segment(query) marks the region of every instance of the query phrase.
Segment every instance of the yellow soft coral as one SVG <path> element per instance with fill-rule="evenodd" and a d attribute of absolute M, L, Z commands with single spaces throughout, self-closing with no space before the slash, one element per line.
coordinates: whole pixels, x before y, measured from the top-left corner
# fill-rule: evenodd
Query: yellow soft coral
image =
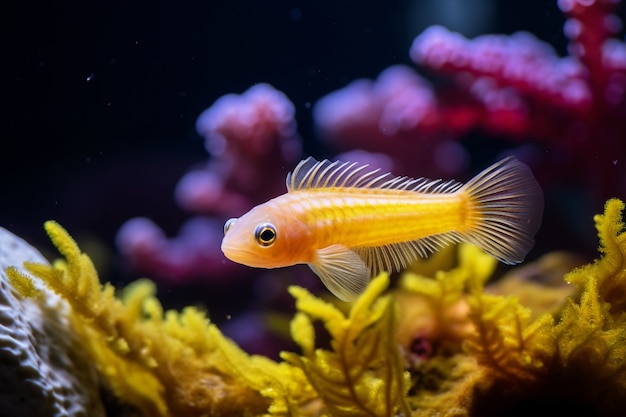
<path fill-rule="evenodd" d="M 531 313 L 516 297 L 489 293 L 484 286 L 493 269 L 494 262 L 474 248 L 460 245 L 459 265 L 449 271 L 437 271 L 433 280 L 406 272 L 401 281 L 401 300 L 414 295 L 410 303 L 405 302 L 403 312 L 419 309 L 424 317 L 411 323 L 402 323 L 400 334 L 426 339 L 433 351 L 419 361 L 410 361 L 413 384 L 411 402 L 417 409 L 413 415 L 483 415 L 545 412 L 551 410 L 576 410 L 603 415 L 619 415 L 626 404 L 626 294 L 624 287 L 626 276 L 626 236 L 621 219 L 623 204 L 620 200 L 609 200 L 604 214 L 595 217 L 604 256 L 593 264 L 579 268 L 566 275 L 565 280 L 580 286 L 579 299 L 564 299 L 562 308 L 547 302 L 555 310 Z M 534 292 L 537 284 L 519 281 L 516 288 L 521 292 L 527 286 Z M 412 341 L 399 338 L 405 348 L 410 349 Z M 440 349 L 444 342 L 448 342 L 447 349 Z"/>
<path fill-rule="evenodd" d="M 592 264 L 576 269 L 566 276 L 566 281 L 584 288 L 592 280 L 596 282 L 598 294 L 604 301 L 610 304 L 611 313 L 620 314 L 626 310 L 626 233 L 624 233 L 624 225 L 621 216 L 625 204 L 619 199 L 611 199 L 606 204 L 604 215 L 596 215 L 594 218 L 601 244 L 599 250 L 604 256 Z"/>
<path fill-rule="evenodd" d="M 265 357 L 247 355 L 208 321 L 203 313 L 190 306 L 180 313 L 173 311 L 164 312 L 154 296 L 154 285 L 145 279 L 126 287 L 118 300 L 111 284 L 101 286 L 92 263 L 60 225 L 48 221 L 45 226 L 52 240 L 67 260 L 52 265 L 26 264 L 25 269 L 68 301 L 72 308 L 76 329 L 105 380 L 123 403 L 135 406 L 146 416 L 234 415 L 317 416 L 324 410 L 329 415 L 354 415 L 393 416 L 398 411 L 409 414 L 405 398 L 407 377 L 394 337 L 397 306 L 391 296 L 377 298 L 389 283 L 387 276 L 378 277 L 353 307 L 349 316 L 298 287 L 291 288 L 301 312 L 292 321 L 292 335 L 304 350 L 304 356 L 284 353 L 288 361 L 277 363 Z M 333 352 L 316 349 L 311 318 L 323 320 L 335 340 Z M 12 267 L 9 272 L 13 286 L 25 297 L 37 294 L 37 285 L 29 276 Z M 341 378 L 333 383 L 324 376 L 325 372 Z M 344 397 L 334 390 L 338 387 L 349 394 Z"/>
<path fill-rule="evenodd" d="M 408 318 L 401 321 L 397 338 L 406 353 L 407 365 L 411 368 L 412 384 L 410 401 L 415 410 L 413 415 L 418 416 L 443 415 L 466 415 L 471 405 L 473 391 L 482 380 L 483 374 L 475 359 L 465 354 L 462 348 L 463 341 L 476 336 L 475 329 L 469 317 L 470 307 L 466 299 L 469 281 L 480 287 L 491 275 L 496 265 L 495 259 L 487 255 L 474 246 L 462 245 L 458 249 L 458 264 L 452 269 L 445 271 L 434 269 L 424 261 L 419 268 L 413 267 L 413 271 L 423 270 L 433 274 L 433 278 L 413 272 L 408 272 L 403 275 L 399 285 L 401 290 L 396 296 L 401 301 L 403 315 Z M 415 352 L 417 339 L 422 341 L 421 352 Z M 434 262 L 441 263 L 442 259 L 435 258 Z M 453 253 L 448 253 L 448 259 L 452 258 Z"/>
<path fill-rule="evenodd" d="M 137 407 L 143 415 L 172 416 L 244 415 L 283 416 L 457 416 L 584 412 L 602 415 L 619 415 L 626 406 L 626 235 L 621 217 L 624 203 L 610 199 L 603 214 L 595 218 L 604 257 L 594 263 L 571 271 L 564 279 L 580 289 L 551 291 L 547 302 L 533 304 L 534 312 L 523 303 L 525 291 L 537 295 L 539 283 L 527 282 L 527 276 L 512 277 L 492 288 L 487 283 L 497 263 L 472 245 L 458 246 L 458 262 L 454 265 L 452 251 L 416 265 L 402 276 L 398 288 L 383 296 L 390 280 L 386 274 L 375 278 L 347 313 L 298 287 L 289 288 L 298 308 L 291 324 L 291 335 L 301 349 L 300 353 L 282 352 L 283 362 L 248 355 L 227 338 L 196 308 L 165 312 L 154 295 L 154 284 L 144 280 L 131 285 L 116 298 L 113 286 L 100 284 L 91 261 L 57 223 L 46 222 L 46 229 L 66 260 L 52 265 L 26 264 L 27 275 L 13 268 L 8 271 L 13 287 L 24 296 L 36 296 L 40 284 L 32 275 L 66 299 L 71 306 L 74 326 L 105 380 L 123 403 Z M 314 321 L 322 321 L 330 339 L 329 346 L 321 347 Z M 501 288 L 514 288 L 520 297 L 504 294 Z M 562 294 L 577 294 L 557 303 Z"/>
<path fill-rule="evenodd" d="M 285 362 L 277 363 L 263 356 L 249 356 L 238 348 L 233 342 L 221 337 L 219 342 L 225 356 L 225 360 L 233 372 L 240 376 L 247 385 L 269 399 L 271 403 L 265 415 L 278 416 L 318 416 L 322 405 L 316 392 L 308 381 L 302 370 Z M 213 332 L 218 332 L 216 327 Z"/>
<path fill-rule="evenodd" d="M 227 341 L 207 319 L 203 313 L 190 306 L 180 313 L 172 311 L 165 313 L 154 295 L 154 285 L 148 281 L 139 281 L 123 291 L 121 299 L 115 298 L 113 287 L 108 284 L 101 286 L 96 272 L 88 256 L 81 253 L 77 245 L 64 229 L 55 222 L 46 222 L 45 227 L 52 240 L 66 259 L 51 266 L 36 264 L 25 264 L 26 270 L 43 281 L 47 286 L 67 300 L 71 306 L 76 329 L 81 335 L 89 352 L 104 378 L 118 398 L 142 411 L 144 415 L 157 416 L 224 415 L 243 413 L 257 414 L 266 409 L 268 401 L 246 385 L 227 365 L 226 355 L 233 356 L 239 350 Z M 14 287 L 25 296 L 32 296 L 37 289 L 30 277 L 13 268 L 7 271 Z"/>
<path fill-rule="evenodd" d="M 298 311 L 292 323 L 292 335 L 303 351 L 303 356 L 283 352 L 283 358 L 302 369 L 324 403 L 326 412 L 332 416 L 395 416 L 399 412 L 408 417 L 409 411 L 405 396 L 408 386 L 408 374 L 404 374 L 404 368 L 398 347 L 395 341 L 395 333 L 397 317 L 396 305 L 390 296 L 378 297 L 388 286 L 389 278 L 384 274 L 374 279 L 364 294 L 356 301 L 347 317 L 335 307 L 315 297 L 303 288 L 293 287 L 289 289 L 297 301 Z M 312 319 L 322 320 L 331 337 L 331 350 L 316 348 Z"/>

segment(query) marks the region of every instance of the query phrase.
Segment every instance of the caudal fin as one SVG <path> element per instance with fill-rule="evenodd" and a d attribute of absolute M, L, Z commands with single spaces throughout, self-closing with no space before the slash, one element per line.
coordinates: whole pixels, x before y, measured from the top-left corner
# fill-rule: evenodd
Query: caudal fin
<path fill-rule="evenodd" d="M 534 244 L 534 237 L 541 224 L 544 204 L 543 193 L 540 187 L 528 166 L 520 162 L 514 157 L 507 157 L 484 170 L 462 187 L 461 191 L 466 192 L 470 198 L 469 221 L 477 226 L 465 233 L 465 238 L 502 262 L 508 264 L 515 264 L 521 262 Z"/>

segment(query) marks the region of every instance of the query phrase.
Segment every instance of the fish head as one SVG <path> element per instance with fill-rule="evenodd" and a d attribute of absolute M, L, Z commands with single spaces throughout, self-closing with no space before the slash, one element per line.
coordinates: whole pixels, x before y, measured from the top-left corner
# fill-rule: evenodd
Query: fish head
<path fill-rule="evenodd" d="M 305 262 L 302 255 L 306 250 L 306 241 L 308 234 L 306 228 L 302 223 L 288 213 L 273 207 L 270 202 L 256 207 L 239 218 L 231 219 L 226 222 L 224 228 L 225 234 L 222 243 L 221 248 L 225 256 L 232 261 L 252 267 L 267 268 L 283 267 Z"/>

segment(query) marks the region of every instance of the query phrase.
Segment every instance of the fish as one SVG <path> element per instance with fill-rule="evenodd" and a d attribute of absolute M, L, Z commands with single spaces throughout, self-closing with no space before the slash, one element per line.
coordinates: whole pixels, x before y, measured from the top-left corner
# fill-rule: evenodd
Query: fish
<path fill-rule="evenodd" d="M 382 272 L 401 271 L 420 257 L 425 257 L 449 244 L 465 242 L 475 245 L 505 264 L 521 263 L 534 244 L 534 237 L 541 225 L 544 203 L 543 192 L 529 167 L 510 155 L 493 164 L 464 184 L 453 180 L 414 178 L 394 175 L 361 163 L 323 160 L 318 161 L 312 157 L 302 160 L 286 178 L 287 192 L 253 208 L 243 216 L 226 220 L 221 248 L 226 258 L 238 263 L 257 268 L 277 268 L 306 263 L 335 297 L 351 302 L 363 292 L 371 278 Z"/>

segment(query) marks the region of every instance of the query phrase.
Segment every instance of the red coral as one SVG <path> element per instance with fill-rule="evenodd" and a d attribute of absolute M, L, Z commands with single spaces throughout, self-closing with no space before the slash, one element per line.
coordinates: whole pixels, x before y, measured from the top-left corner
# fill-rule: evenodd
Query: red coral
<path fill-rule="evenodd" d="M 561 0 L 558 5 L 568 18 L 564 31 L 569 40 L 570 56 L 559 58 L 551 46 L 524 32 L 509 35 L 485 35 L 469 40 L 440 26 L 430 27 L 415 39 L 410 52 L 411 58 L 420 66 L 452 80 L 451 85 L 433 89 L 427 82 L 407 68 L 389 68 L 375 82 L 360 80 L 321 99 L 315 106 L 315 118 L 321 132 L 339 149 L 360 148 L 390 154 L 406 174 L 406 167 L 419 166 L 419 172 L 427 174 L 453 173 L 464 165 L 446 162 L 465 154 L 456 141 L 470 131 L 477 130 L 518 143 L 535 143 L 533 152 L 518 156 L 535 166 L 545 185 L 583 184 L 600 202 L 613 195 L 626 192 L 626 147 L 623 142 L 626 135 L 626 45 L 613 37 L 621 28 L 621 21 L 613 13 L 620 2 L 613 0 Z M 439 152 L 443 143 L 445 152 Z"/>
<path fill-rule="evenodd" d="M 411 49 L 411 56 L 415 62 L 437 73 L 452 75 L 458 87 L 469 93 L 476 103 L 475 127 L 518 140 L 532 140 L 546 150 L 550 167 L 549 179 L 562 183 L 580 181 L 601 200 L 626 189 L 623 179 L 626 154 L 623 138 L 626 137 L 626 104 L 624 93 L 626 86 L 626 46 L 619 40 L 611 38 L 620 28 L 619 18 L 612 14 L 619 2 L 603 0 L 561 0 L 558 5 L 569 18 L 565 26 L 565 33 L 569 40 L 570 57 L 559 58 L 550 46 L 525 33 L 503 36 L 489 35 L 469 40 L 438 27 L 431 28 L 416 38 Z"/>

